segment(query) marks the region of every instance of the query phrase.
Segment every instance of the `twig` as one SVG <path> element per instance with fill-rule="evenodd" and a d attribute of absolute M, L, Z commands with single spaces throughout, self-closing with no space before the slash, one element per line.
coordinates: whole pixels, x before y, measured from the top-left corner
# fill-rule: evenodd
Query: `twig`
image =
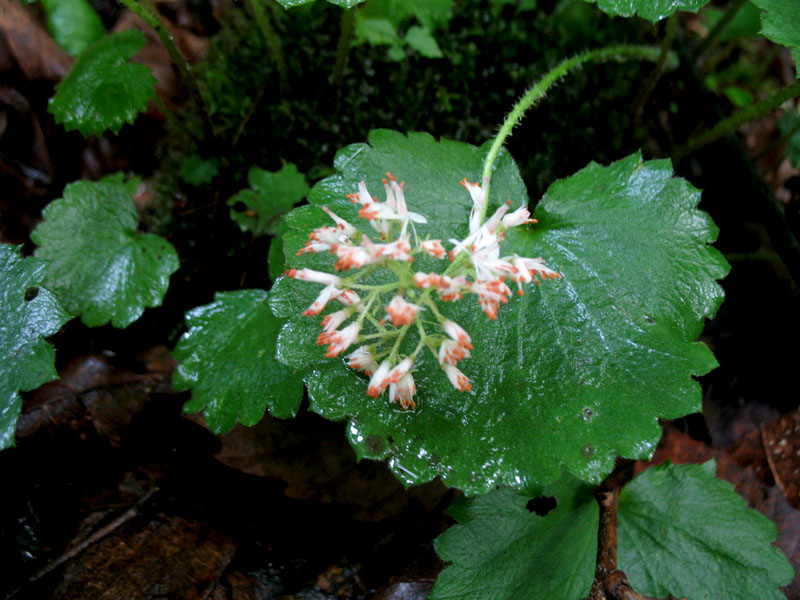
<path fill-rule="evenodd" d="M 621 488 L 632 476 L 633 461 L 626 460 L 620 462 L 612 473 L 605 479 L 596 492 L 596 497 L 599 507 L 598 549 L 597 554 L 595 577 L 587 600 L 660 600 L 652 597 L 645 596 L 634 591 L 625 574 L 617 568 L 617 543 L 618 499 Z M 676 600 L 671 594 L 667 600 Z"/>
<path fill-rule="evenodd" d="M 108 535 L 133 518 L 138 514 L 139 507 L 148 501 L 160 488 L 154 487 L 136 501 L 129 509 L 106 525 L 96 531 L 82 542 L 61 555 L 28 578 L 27 583 L 33 583 L 80 554 L 89 547 Z M 6 600 L 9 600 L 18 594 L 23 588 L 19 587 L 6 596 Z"/>

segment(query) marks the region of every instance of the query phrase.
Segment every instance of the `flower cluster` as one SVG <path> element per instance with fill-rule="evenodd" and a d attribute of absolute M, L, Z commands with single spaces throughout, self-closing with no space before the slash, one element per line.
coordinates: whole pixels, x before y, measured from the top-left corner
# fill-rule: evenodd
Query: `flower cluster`
<path fill-rule="evenodd" d="M 404 192 L 404 184 L 388 173 L 383 181 L 386 199 L 382 202 L 370 195 L 364 181 L 359 183 L 358 191 L 346 197 L 359 207 L 359 216 L 368 221 L 380 241 L 375 241 L 329 209 L 322 207 L 335 224 L 312 230 L 308 242 L 297 254 L 327 252 L 336 256 L 336 272 L 356 270 L 352 275 L 345 276 L 308 269 L 290 269 L 285 273 L 290 277 L 323 285 L 320 295 L 302 314 L 316 316 L 331 302 L 338 301 L 343 307 L 324 316 L 317 344 L 327 346 L 326 357 L 337 357 L 356 343 L 358 348 L 346 356 L 348 366 L 370 376 L 366 394 L 375 399 L 388 390 L 389 402 L 397 402 L 403 409 L 416 407 L 413 368 L 418 354 L 427 347 L 453 386 L 460 391 L 471 391 L 471 382 L 456 365 L 470 356 L 473 345 L 470 335 L 458 324 L 442 315 L 436 301 L 453 302 L 473 293 L 480 307 L 490 319 L 496 319 L 500 307 L 513 294 L 506 281 L 516 282 L 519 295 L 523 295 L 523 284 L 561 277 L 558 273 L 548 268 L 541 258 L 527 258 L 516 255 L 500 256 L 500 245 L 508 229 L 536 222 L 524 206 L 509 213 L 510 201 L 502 206 L 486 221 L 482 222 L 486 209 L 486 186 L 462 180 L 461 185 L 470 193 L 473 203 L 469 219 L 469 234 L 462 240 L 447 240 L 453 247 L 448 253 L 440 239 L 419 240 L 414 224 L 427 224 L 425 216 L 408 210 Z M 415 272 L 410 265 L 419 253 L 451 261 L 443 273 Z M 388 283 L 368 284 L 369 276 L 379 270 L 386 270 L 394 279 Z M 410 331 L 416 331 L 420 339 L 411 353 L 403 353 L 403 342 Z"/>

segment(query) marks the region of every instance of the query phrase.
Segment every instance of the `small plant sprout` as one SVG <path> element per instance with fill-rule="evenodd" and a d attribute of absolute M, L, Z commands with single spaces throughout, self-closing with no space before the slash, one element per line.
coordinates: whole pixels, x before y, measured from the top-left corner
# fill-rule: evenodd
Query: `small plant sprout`
<path fill-rule="evenodd" d="M 328 252 L 336 256 L 335 271 L 355 271 L 344 276 L 304 268 L 285 271 L 288 277 L 325 285 L 318 297 L 302 314 L 309 316 L 319 315 L 331 301 L 338 300 L 345 307 L 325 315 L 317 344 L 328 346 L 326 357 L 337 357 L 353 345 L 359 346 L 346 357 L 348 366 L 370 376 L 366 395 L 376 398 L 388 390 L 389 400 L 404 409 L 416 407 L 413 368 L 420 352 L 427 347 L 453 386 L 460 391 L 471 391 L 472 383 L 457 367 L 459 361 L 469 358 L 473 345 L 470 335 L 458 324 L 442 315 L 436 302 L 454 302 L 469 294 L 477 295 L 478 305 L 490 319 L 497 319 L 499 307 L 513 294 L 505 280 L 516 282 L 520 296 L 524 293 L 523 284 L 559 278 L 560 274 L 546 266 L 543 258 L 527 258 L 516 255 L 501 256 L 500 245 L 508 229 L 536 222 L 524 206 L 509 213 L 510 201 L 504 204 L 486 221 L 482 223 L 486 208 L 486 185 L 460 181 L 473 200 L 468 235 L 462 240 L 451 239 L 452 249 L 447 253 L 441 240 L 419 240 L 414 224 L 427 224 L 425 216 L 408 210 L 403 183 L 388 173 L 384 181 L 385 203 L 370 195 L 364 180 L 359 183 L 358 192 L 347 195 L 350 202 L 359 205 L 359 217 L 367 219 L 381 241 L 377 242 L 326 207 L 322 207 L 336 225 L 315 228 L 298 254 Z M 449 263 L 442 273 L 414 271 L 411 264 L 419 253 L 438 259 L 449 257 Z M 403 343 L 409 333 L 419 339 L 410 354 L 403 352 Z"/>

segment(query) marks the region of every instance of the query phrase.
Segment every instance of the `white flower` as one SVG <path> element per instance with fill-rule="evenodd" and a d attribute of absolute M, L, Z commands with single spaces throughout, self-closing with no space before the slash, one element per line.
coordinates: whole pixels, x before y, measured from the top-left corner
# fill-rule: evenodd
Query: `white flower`
<path fill-rule="evenodd" d="M 415 383 L 411 373 L 407 373 L 401 377 L 397 384 L 390 384 L 389 389 L 389 398 L 390 402 L 399 402 L 402 409 L 412 408 L 416 408 L 416 404 L 412 399 L 416 391 Z"/>
<path fill-rule="evenodd" d="M 468 333 L 459 325 L 453 321 L 448 319 L 446 319 L 441 322 L 441 327 L 450 338 L 466 349 L 473 349 L 472 340 Z"/>
<path fill-rule="evenodd" d="M 322 210 L 326 212 L 337 224 L 337 229 L 341 231 L 345 235 L 348 237 L 352 236 L 356 232 L 356 228 L 348 222 L 337 215 L 326 206 L 322 206 Z"/>
<path fill-rule="evenodd" d="M 318 345 L 328 344 L 330 335 L 345 321 L 350 317 L 352 309 L 342 309 L 340 310 L 329 314 L 324 317 L 321 323 L 323 331 L 319 336 L 317 340 Z"/>
<path fill-rule="evenodd" d="M 360 331 L 361 325 L 357 320 L 340 331 L 336 331 L 327 337 L 329 346 L 325 356 L 329 358 L 335 357 L 348 348 L 357 338 Z"/>
<path fill-rule="evenodd" d="M 385 308 L 393 325 L 397 327 L 411 324 L 416 316 L 417 312 L 421 309 L 421 306 L 408 302 L 401 295 L 396 295 Z"/>
<path fill-rule="evenodd" d="M 441 240 L 427 240 L 420 243 L 420 248 L 435 258 L 439 259 L 444 258 L 446 252 L 444 248 L 441 243 Z"/>
<path fill-rule="evenodd" d="M 477 183 L 471 183 L 465 178 L 459 182 L 469 193 L 473 201 L 473 206 L 470 213 L 469 222 L 469 229 L 470 233 L 477 231 L 480 226 L 479 219 L 486 201 L 485 184 L 489 181 L 485 178 L 483 187 Z"/>
<path fill-rule="evenodd" d="M 530 213 L 525 206 L 521 206 L 520 208 L 502 218 L 503 225 L 508 228 L 530 223 L 537 223 L 536 219 L 530 219 Z"/>
<path fill-rule="evenodd" d="M 373 398 L 376 398 L 385 390 L 389 383 L 387 379 L 390 373 L 392 366 L 388 360 L 384 360 L 373 374 L 368 384 L 367 395 Z"/>
<path fill-rule="evenodd" d="M 365 346 L 363 346 L 347 356 L 349 367 L 359 370 L 370 376 L 378 369 L 378 364 L 375 360 L 369 348 Z"/>
<path fill-rule="evenodd" d="M 338 286 L 340 282 L 339 276 L 306 268 L 298 270 L 294 269 L 289 269 L 285 271 L 285 274 L 291 278 L 318 283 L 328 286 Z"/>
<path fill-rule="evenodd" d="M 438 359 L 440 364 L 445 364 L 445 363 L 453 365 L 462 360 L 470 357 L 470 353 L 468 349 L 452 339 L 443 340 L 439 350 Z"/>
<path fill-rule="evenodd" d="M 373 261 L 373 258 L 368 250 L 364 246 L 346 245 L 338 245 L 333 250 L 338 258 L 334 268 L 338 271 L 354 268 L 360 268 Z"/>
<path fill-rule="evenodd" d="M 398 383 L 402 376 L 409 372 L 409 371 L 413 365 L 413 361 L 409 358 L 405 358 L 395 367 L 391 370 L 386 379 L 386 383 Z"/>
<path fill-rule="evenodd" d="M 445 363 L 442 367 L 450 382 L 454 387 L 460 391 L 469 391 L 473 388 L 469 380 L 458 368 L 451 364 Z"/>

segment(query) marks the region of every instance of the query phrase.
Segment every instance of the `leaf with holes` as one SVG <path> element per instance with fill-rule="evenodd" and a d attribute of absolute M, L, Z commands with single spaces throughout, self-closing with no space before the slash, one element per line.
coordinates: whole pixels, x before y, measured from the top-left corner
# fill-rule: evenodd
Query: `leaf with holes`
<path fill-rule="evenodd" d="M 167 289 L 170 275 L 179 267 L 178 257 L 172 245 L 160 236 L 138 232 L 138 215 L 128 185 L 110 181 L 100 182 L 79 181 L 68 185 L 63 192 L 63 198 L 51 202 L 43 212 L 44 219 L 31 235 L 38 247 L 34 255 L 51 263 L 44 284 L 54 292 L 67 310 L 73 315 L 80 316 L 85 324 L 94 327 L 110 322 L 116 327 L 126 327 L 140 317 L 146 307 L 159 306 Z"/>
<path fill-rule="evenodd" d="M 256 235 L 275 234 L 280 217 L 287 212 L 307 195 L 309 188 L 304 175 L 299 172 L 294 164 L 286 163 L 279 171 L 271 172 L 253 166 L 248 173 L 249 189 L 242 190 L 230 198 L 227 203 L 231 207 L 230 216 L 243 231 L 251 231 Z"/>
<path fill-rule="evenodd" d="M 470 393 L 455 390 L 433 356 L 423 351 L 415 364 L 417 411 L 402 411 L 381 398 L 374 400 L 366 396 L 367 380 L 339 359 L 327 359 L 315 343 L 319 320 L 299 314 L 321 291 L 318 285 L 286 278 L 278 280 L 270 295 L 275 315 L 288 320 L 278 339 L 278 357 L 288 365 L 307 369 L 306 379 L 312 410 L 332 420 L 347 420 L 349 436 L 359 456 L 386 460 L 399 478 L 409 485 L 441 476 L 445 483 L 476 494 L 500 484 L 533 491 L 561 476 L 562 465 L 580 478 L 597 483 L 612 469 L 616 456 L 649 457 L 661 435 L 658 418 L 673 418 L 700 410 L 700 387 L 692 377 L 709 371 L 717 365 L 706 345 L 695 342 L 705 317 L 714 313 L 724 297 L 717 280 L 729 269 L 722 255 L 709 246 L 718 233 L 708 215 L 696 209 L 700 193 L 673 174 L 667 161 L 642 162 L 638 153 L 606 167 L 593 164 L 551 187 L 536 209 L 537 226 L 511 229 L 500 253 L 543 258 L 564 278 L 532 289 L 503 307 L 496 321 L 486 319 L 472 296 L 439 306 L 443 314 L 465 328 L 476 344 L 471 358 L 458 365 L 473 384 Z M 381 130 L 370 133 L 369 144 L 349 145 L 336 156 L 337 175 L 319 182 L 308 195 L 310 204 L 287 214 L 282 242 L 287 266 L 332 272 L 335 258 L 325 253 L 296 255 L 312 229 L 330 223 L 320 207 L 324 204 L 349 221 L 371 232 L 347 198 L 364 178 L 370 190 L 380 189 L 380 178 L 387 170 L 404 181 L 409 210 L 426 215 L 428 223 L 415 225 L 420 239 L 464 239 L 472 200 L 458 182 L 478 179 L 485 150 L 462 143 L 435 140 L 426 134 L 403 134 Z M 514 162 L 505 154 L 496 162 L 491 191 L 493 208 L 510 198 L 515 207 L 529 202 Z M 417 256 L 415 271 L 442 270 L 436 259 Z"/>
<path fill-rule="evenodd" d="M 245 426 L 258 423 L 267 408 L 276 417 L 287 418 L 295 416 L 302 399 L 302 377 L 275 359 L 275 344 L 281 322 L 273 315 L 265 301 L 267 293 L 261 290 L 242 290 L 234 292 L 217 293 L 213 303 L 193 309 L 186 316 L 188 331 L 181 339 L 173 353 L 179 363 L 171 382 L 177 391 L 192 389 L 192 399 L 183 407 L 186 412 L 204 411 L 206 422 L 211 430 L 219 434 L 229 431 L 239 419 Z"/>
<path fill-rule="evenodd" d="M 776 525 L 757 511 L 749 509 L 730 483 L 716 478 L 713 460 L 703 465 L 666 465 L 650 468 L 623 488 L 618 503 L 618 564 L 637 593 L 652 597 L 687 597 L 693 600 L 720 598 L 728 600 L 780 600 L 786 598 L 779 589 L 794 578 L 794 570 L 784 555 L 771 544 L 776 538 Z M 435 540 L 436 551 L 452 565 L 442 572 L 431 594 L 431 600 L 465 600 L 477 597 L 488 600 L 575 600 L 587 596 L 594 576 L 599 511 L 590 489 L 567 476 L 549 491 L 557 499 L 557 507 L 541 517 L 526 510 L 526 499 L 504 489 L 470 500 L 459 499 L 449 511 L 459 523 Z"/>
<path fill-rule="evenodd" d="M 46 262 L 33 258 L 20 258 L 18 247 L 0 243 L 0 339 L 0 450 L 13 445 L 15 428 L 21 409 L 20 391 L 29 391 L 46 382 L 57 378 L 54 349 L 42 338 L 55 334 L 70 317 L 63 309 L 53 294 L 41 286 L 48 268 Z"/>
<path fill-rule="evenodd" d="M 85 137 L 110 129 L 116 135 L 124 123 L 133 123 L 138 114 L 146 109 L 148 100 L 155 97 L 155 79 L 147 66 L 129 61 L 144 45 L 144 35 L 136 30 L 127 30 L 104 37 L 84 50 L 68 75 L 57 87 L 57 92 L 50 101 L 48 111 L 55 116 L 56 123 L 63 124 L 67 131 L 78 129 Z"/>
<path fill-rule="evenodd" d="M 671 15 L 677 11 L 697 12 L 708 3 L 708 0 L 586 0 L 591 2 L 595 2 L 601 11 L 612 16 L 630 17 L 636 15 L 654 23 Z"/>

